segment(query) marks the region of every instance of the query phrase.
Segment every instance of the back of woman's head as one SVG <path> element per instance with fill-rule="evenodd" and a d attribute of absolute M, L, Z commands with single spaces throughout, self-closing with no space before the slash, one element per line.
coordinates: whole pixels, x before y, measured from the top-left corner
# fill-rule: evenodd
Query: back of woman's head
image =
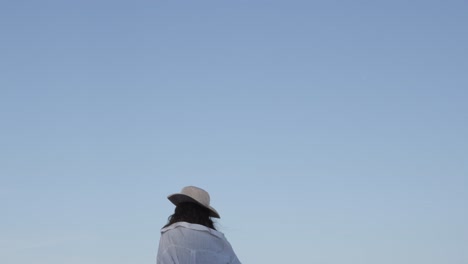
<path fill-rule="evenodd" d="M 185 202 L 176 206 L 175 211 L 173 215 L 169 216 L 168 222 L 164 227 L 171 225 L 177 222 L 186 222 L 194 224 L 199 224 L 215 230 L 214 224 L 210 216 L 210 211 L 206 208 L 195 203 Z"/>

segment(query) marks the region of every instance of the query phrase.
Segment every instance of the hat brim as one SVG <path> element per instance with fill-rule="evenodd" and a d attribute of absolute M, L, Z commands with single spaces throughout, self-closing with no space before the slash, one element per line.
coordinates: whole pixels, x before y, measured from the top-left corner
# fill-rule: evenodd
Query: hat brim
<path fill-rule="evenodd" d="M 212 207 L 211 206 L 207 206 L 201 203 L 189 196 L 184 194 L 176 193 L 177 194 L 172 194 L 167 197 L 169 201 L 170 201 L 176 206 L 184 202 L 190 202 L 195 203 L 209 209 L 210 213 L 210 216 L 216 218 L 220 218 L 220 216 L 218 212 Z"/>

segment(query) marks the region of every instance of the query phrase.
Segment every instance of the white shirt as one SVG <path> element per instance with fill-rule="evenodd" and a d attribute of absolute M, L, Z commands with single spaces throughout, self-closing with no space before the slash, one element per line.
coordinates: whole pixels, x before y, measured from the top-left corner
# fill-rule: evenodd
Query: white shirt
<path fill-rule="evenodd" d="M 157 258 L 157 264 L 241 264 L 223 233 L 201 225 L 184 222 L 178 222 L 162 229 Z"/>

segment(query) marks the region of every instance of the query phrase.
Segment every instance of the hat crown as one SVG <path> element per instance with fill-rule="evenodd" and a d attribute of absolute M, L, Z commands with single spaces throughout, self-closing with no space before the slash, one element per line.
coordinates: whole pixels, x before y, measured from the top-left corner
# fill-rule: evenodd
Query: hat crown
<path fill-rule="evenodd" d="M 184 194 L 196 200 L 202 204 L 208 206 L 210 205 L 210 198 L 209 193 L 204 190 L 200 188 L 193 186 L 186 186 L 188 187 L 184 187 L 181 191 L 181 194 Z"/>

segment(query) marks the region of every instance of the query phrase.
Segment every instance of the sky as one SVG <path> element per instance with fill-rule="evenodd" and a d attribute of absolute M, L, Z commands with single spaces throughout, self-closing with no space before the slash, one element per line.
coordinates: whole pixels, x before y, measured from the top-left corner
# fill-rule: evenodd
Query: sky
<path fill-rule="evenodd" d="M 244 1 L 172 1 L 166 0 L 138 1 L 47 1 L 5 0 L 0 3 L 0 256 L 1 264 L 155 263 L 160 230 L 175 207 L 165 197 L 191 184 L 209 191 L 212 205 L 221 215 L 216 227 L 225 234 L 242 263 L 398 264 L 468 264 L 468 52 L 467 1 Z"/>

